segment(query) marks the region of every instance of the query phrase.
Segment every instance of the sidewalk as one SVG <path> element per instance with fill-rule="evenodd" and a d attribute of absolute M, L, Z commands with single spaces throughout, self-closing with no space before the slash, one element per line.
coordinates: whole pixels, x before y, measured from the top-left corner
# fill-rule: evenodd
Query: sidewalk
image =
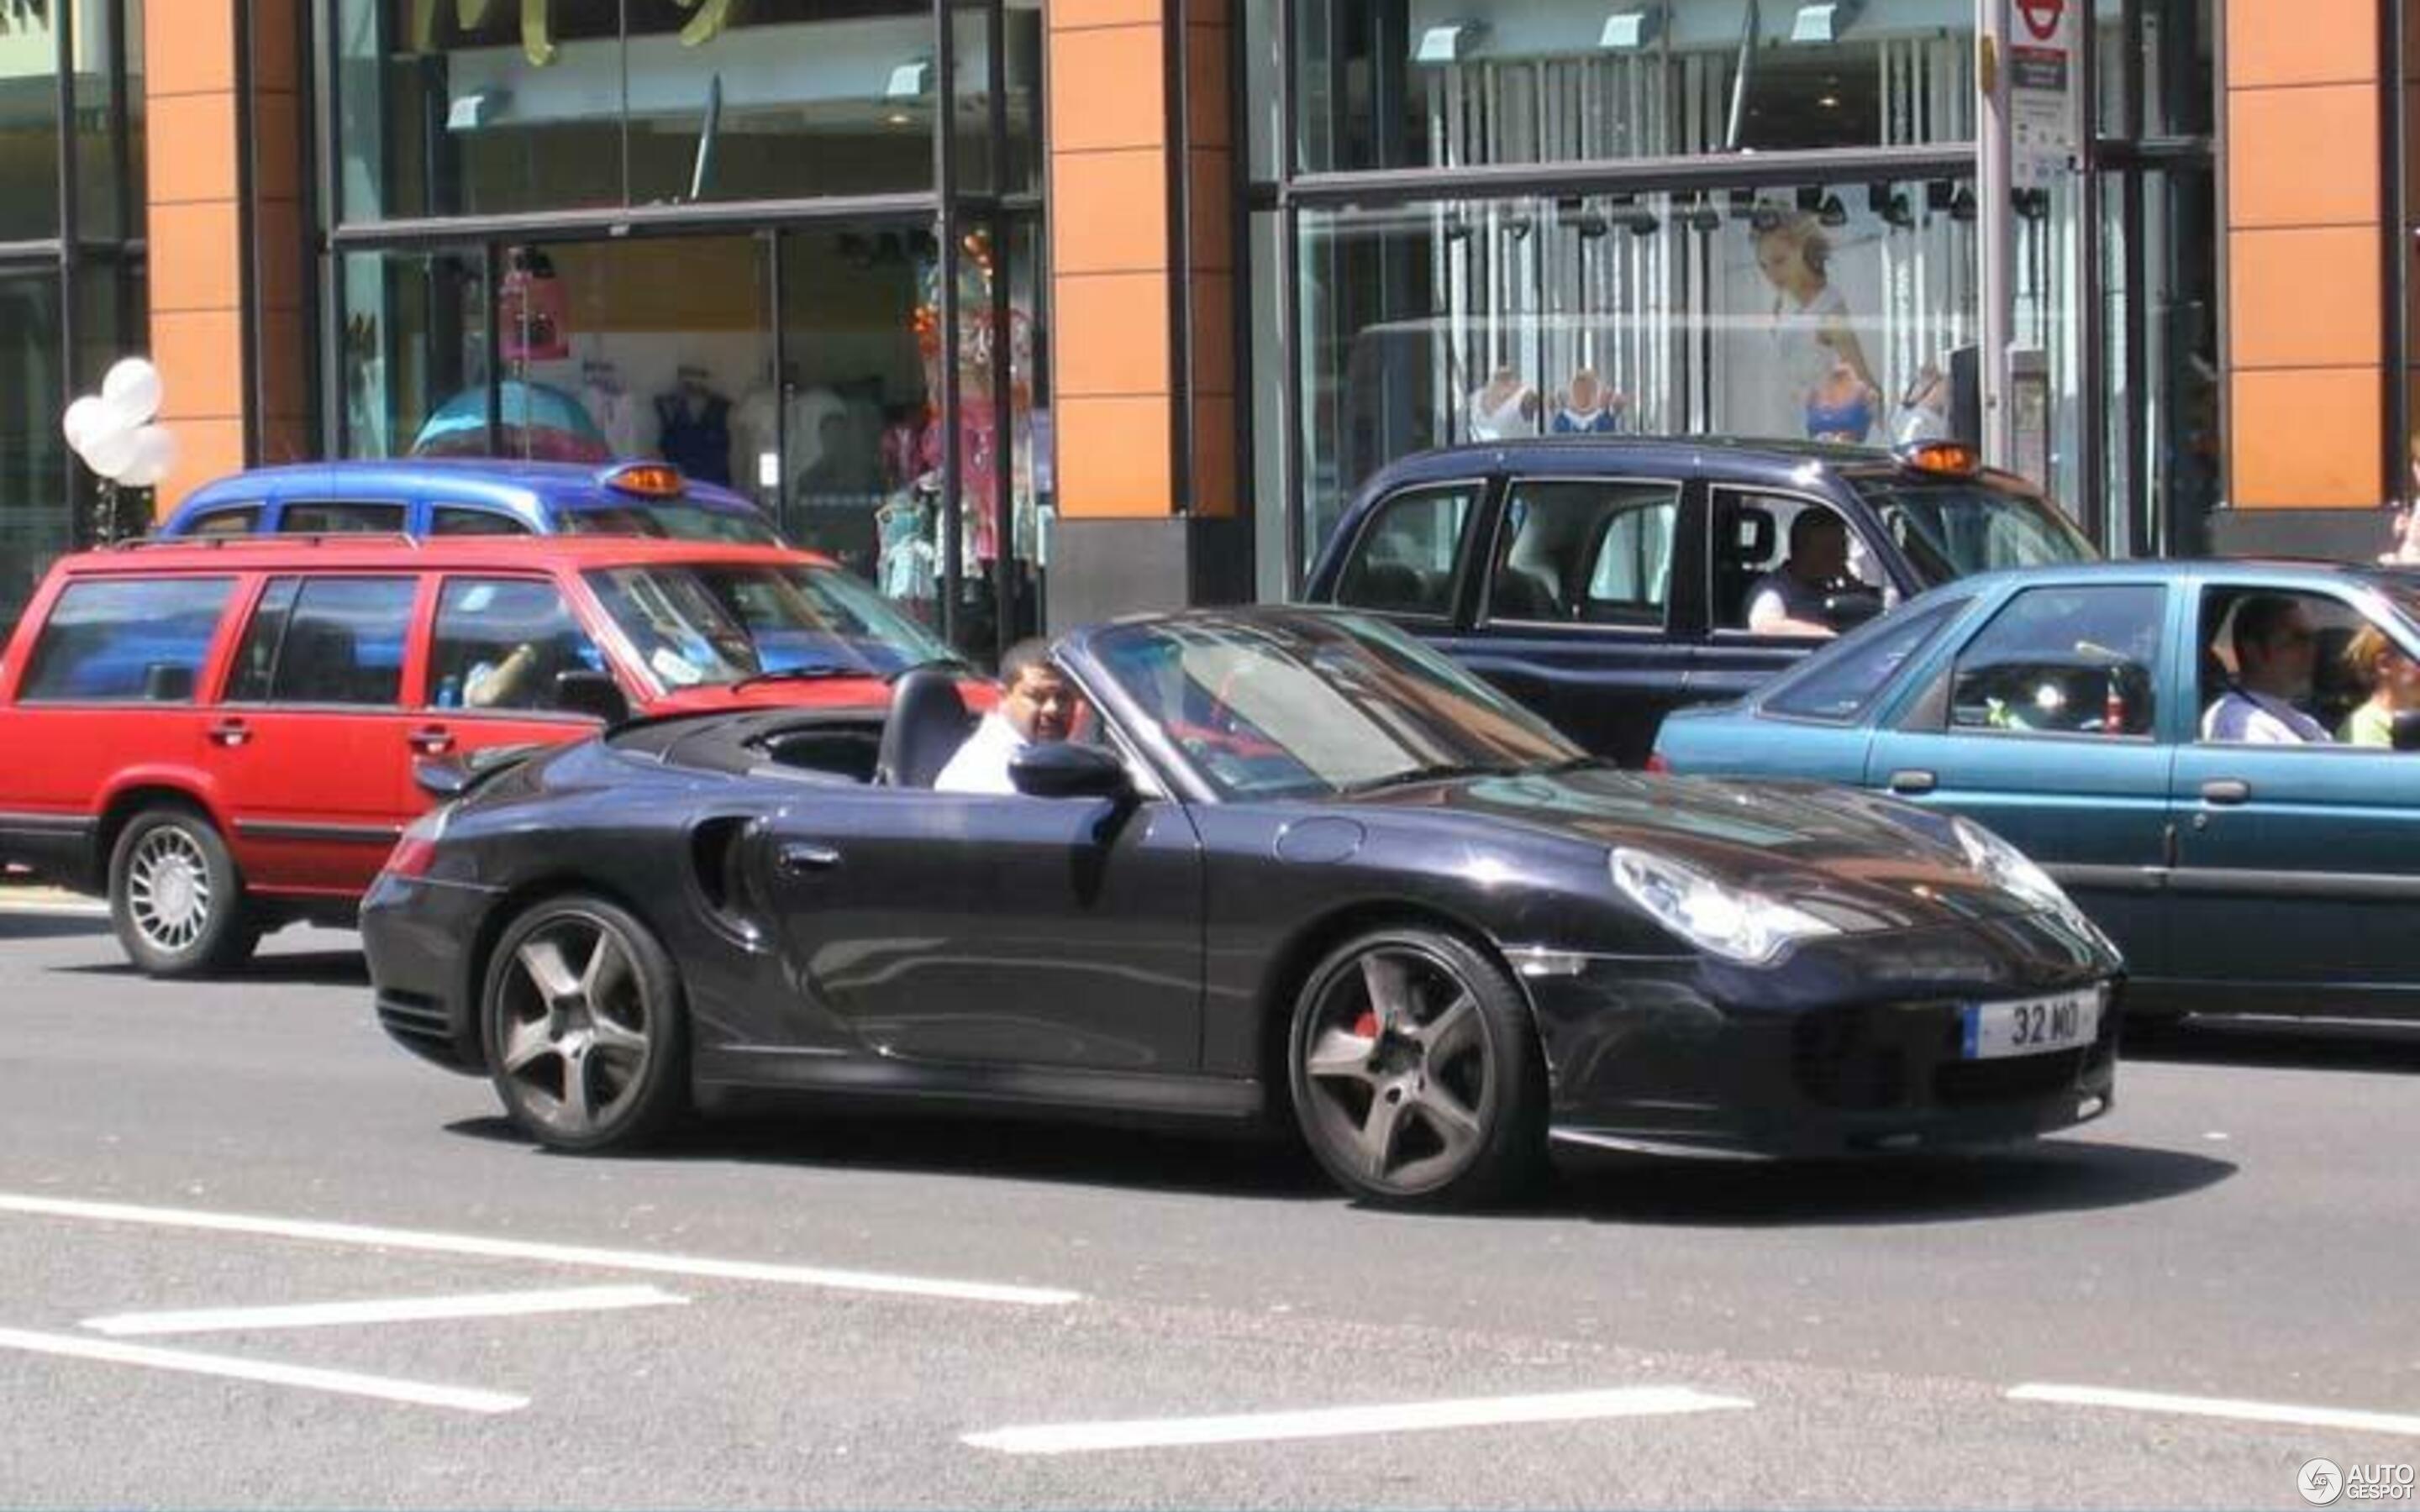
<path fill-rule="evenodd" d="M 14 868 L 0 869 L 0 911 L 15 908 L 55 908 L 63 906 L 101 907 L 102 900 L 37 881 Z"/>

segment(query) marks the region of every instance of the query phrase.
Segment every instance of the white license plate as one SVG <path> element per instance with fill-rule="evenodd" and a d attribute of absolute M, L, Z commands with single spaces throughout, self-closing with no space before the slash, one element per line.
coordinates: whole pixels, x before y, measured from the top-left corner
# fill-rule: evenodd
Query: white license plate
<path fill-rule="evenodd" d="M 2041 998 L 1968 1006 L 1962 1010 L 1962 1058 L 1971 1059 L 1997 1058 L 2053 1053 L 2091 1043 L 2098 1034 L 2102 1006 L 2102 992 L 2098 986 Z"/>

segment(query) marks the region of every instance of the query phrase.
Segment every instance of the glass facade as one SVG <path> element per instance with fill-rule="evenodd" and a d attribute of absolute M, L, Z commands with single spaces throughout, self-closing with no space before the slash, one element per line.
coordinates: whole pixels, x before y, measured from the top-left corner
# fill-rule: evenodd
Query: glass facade
<path fill-rule="evenodd" d="M 795 541 L 832 555 L 979 657 L 1038 625 L 1050 476 L 1039 226 L 1041 15 L 1038 3 L 952 0 L 635 0 L 587 8 L 473 0 L 324 0 L 333 66 L 337 217 L 329 279 L 341 342 L 330 409 L 344 455 L 478 455 L 587 461 L 651 455 L 757 499 Z"/>
<path fill-rule="evenodd" d="M 144 346 L 143 230 L 145 145 L 142 90 L 142 0 L 53 0 L 45 4 L 0 5 L 0 624 L 11 624 L 53 558 L 88 537 L 95 521 L 93 485 L 72 463 L 58 426 L 70 397 L 96 386 L 108 363 Z"/>

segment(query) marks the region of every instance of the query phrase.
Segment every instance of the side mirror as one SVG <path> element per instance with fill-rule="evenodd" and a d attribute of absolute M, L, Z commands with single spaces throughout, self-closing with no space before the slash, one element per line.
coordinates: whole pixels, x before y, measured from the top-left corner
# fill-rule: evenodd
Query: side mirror
<path fill-rule="evenodd" d="M 1880 616 L 1885 609 L 1885 595 L 1876 589 L 1860 587 L 1837 591 L 1827 595 L 1825 601 L 1825 620 L 1836 628 L 1844 630 L 1860 625 Z"/>
<path fill-rule="evenodd" d="M 2397 751 L 2420 750 L 2420 711 L 2408 711 L 2395 716 L 2392 727 L 2392 748 Z"/>
<path fill-rule="evenodd" d="M 458 757 L 418 758 L 412 764 L 412 774 L 415 784 L 421 791 L 440 803 L 449 802 L 462 795 L 472 785 L 473 775 L 467 764 Z"/>
<path fill-rule="evenodd" d="M 609 672 L 585 669 L 573 669 L 557 673 L 553 687 L 553 705 L 556 710 L 597 718 L 609 726 L 622 723 L 630 717 L 630 706 L 626 695 Z"/>
<path fill-rule="evenodd" d="M 1015 758 L 1010 766 L 1011 780 L 1021 795 L 1050 798 L 1120 798 L 1132 795 L 1132 782 L 1123 762 L 1114 753 L 1098 747 L 1055 742 L 1031 747 Z"/>

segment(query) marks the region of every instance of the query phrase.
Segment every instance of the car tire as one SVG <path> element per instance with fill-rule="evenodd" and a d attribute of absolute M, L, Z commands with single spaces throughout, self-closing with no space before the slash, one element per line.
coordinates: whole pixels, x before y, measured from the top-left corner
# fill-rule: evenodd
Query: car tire
<path fill-rule="evenodd" d="M 162 806 L 142 810 L 121 829 L 110 854 L 107 896 L 114 928 L 127 955 L 141 970 L 155 978 L 186 978 L 230 970 L 249 959 L 260 937 L 238 868 L 221 834 L 206 816 L 182 806 Z"/>
<path fill-rule="evenodd" d="M 1543 1054 L 1519 985 L 1491 955 L 1449 932 L 1404 927 L 1366 933 L 1335 950 L 1311 972 L 1296 999 L 1289 1041 L 1288 1072 L 1298 1125 L 1314 1156 L 1334 1180 L 1360 1201 L 1388 1206 L 1469 1207 L 1501 1199 L 1527 1185 L 1544 1166 L 1547 1088 Z"/>
<path fill-rule="evenodd" d="M 687 1026 L 677 968 L 651 930 L 629 911 L 601 897 L 567 895 L 542 901 L 517 917 L 501 934 L 485 974 L 481 1001 L 482 1038 L 493 1085 L 512 1121 L 544 1147 L 587 1154 L 637 1148 L 662 1133 L 686 1108 L 688 1098 Z"/>

